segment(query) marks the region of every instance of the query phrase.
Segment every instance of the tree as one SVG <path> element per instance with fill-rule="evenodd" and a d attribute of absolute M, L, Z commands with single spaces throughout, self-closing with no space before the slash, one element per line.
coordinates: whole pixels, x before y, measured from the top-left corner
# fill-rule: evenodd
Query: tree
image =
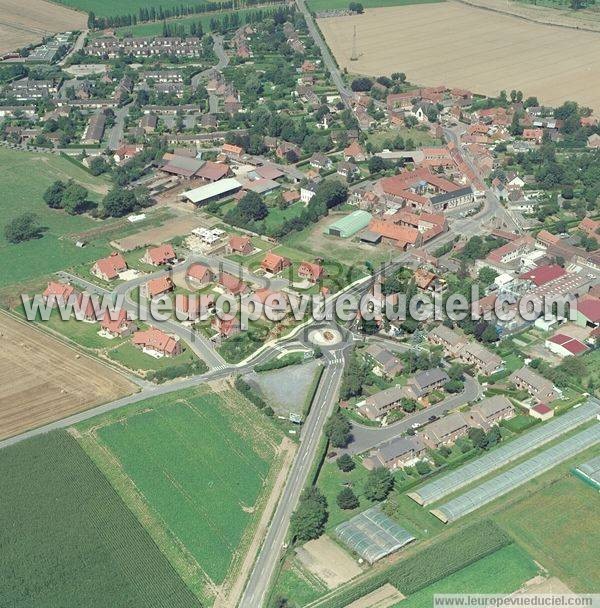
<path fill-rule="evenodd" d="M 348 190 L 347 186 L 337 179 L 324 180 L 319 184 L 315 195 L 311 201 L 316 206 L 323 204 L 326 209 L 330 209 L 346 201 L 348 194 Z"/>
<path fill-rule="evenodd" d="M 463 389 L 464 385 L 462 381 L 458 379 L 454 379 L 452 380 L 451 380 L 444 386 L 445 390 L 449 393 L 457 393 L 461 391 Z"/>
<path fill-rule="evenodd" d="M 297 508 L 291 516 L 290 525 L 291 532 L 293 537 L 302 542 L 318 538 L 324 532 L 328 514 L 327 509 L 327 502 L 325 498 L 315 486 L 304 490 L 302 494 Z"/>
<path fill-rule="evenodd" d="M 105 158 L 101 156 L 95 156 L 90 160 L 89 164 L 89 168 L 92 175 L 97 176 L 102 174 L 108 171 L 109 167 L 108 163 L 107 163 Z"/>
<path fill-rule="evenodd" d="M 107 216 L 116 217 L 121 217 L 134 211 L 137 207 L 137 201 L 134 193 L 130 190 L 126 190 L 119 188 L 113 188 L 104 198 L 102 204 L 104 212 Z"/>
<path fill-rule="evenodd" d="M 350 441 L 351 437 L 350 431 L 351 427 L 350 423 L 344 414 L 338 411 L 330 416 L 325 426 L 325 432 L 331 443 L 334 447 L 343 448 L 347 446 Z"/>
<path fill-rule="evenodd" d="M 486 266 L 481 268 L 478 274 L 478 278 L 481 283 L 486 287 L 492 283 L 498 276 L 499 273 L 495 270 Z"/>
<path fill-rule="evenodd" d="M 84 187 L 74 182 L 70 182 L 63 192 L 62 201 L 63 208 L 71 215 L 79 214 L 86 210 L 89 205 L 88 200 L 88 192 Z"/>
<path fill-rule="evenodd" d="M 373 85 L 373 81 L 366 77 L 360 77 L 352 80 L 351 87 L 352 91 L 356 92 L 360 92 L 369 91 Z"/>
<path fill-rule="evenodd" d="M 487 448 L 487 440 L 485 432 L 481 429 L 476 427 L 471 427 L 473 428 L 469 429 L 468 436 L 471 441 L 476 448 L 483 449 Z"/>
<path fill-rule="evenodd" d="M 63 207 L 63 194 L 67 185 L 63 182 L 58 180 L 51 184 L 45 192 L 43 198 L 47 205 L 51 208 L 59 209 Z"/>
<path fill-rule="evenodd" d="M 415 468 L 419 475 L 425 475 L 431 472 L 431 468 L 430 465 L 425 461 L 421 460 L 416 463 Z"/>
<path fill-rule="evenodd" d="M 347 487 L 341 490 L 336 497 L 336 501 L 339 507 L 344 510 L 349 510 L 357 508 L 359 506 L 359 502 L 358 498 L 351 488 Z"/>
<path fill-rule="evenodd" d="M 14 244 L 40 237 L 42 232 L 42 228 L 39 223 L 36 215 L 31 213 L 25 213 L 14 218 L 6 225 L 4 231 L 5 237 L 9 242 Z"/>
<path fill-rule="evenodd" d="M 385 160 L 379 156 L 372 156 L 368 162 L 368 168 L 370 173 L 377 173 L 385 170 L 386 166 Z"/>
<path fill-rule="evenodd" d="M 241 223 L 246 223 L 263 219 L 267 216 L 269 211 L 268 208 L 261 198 L 257 193 L 250 191 L 242 198 L 237 206 L 233 208 L 232 212 Z"/>
<path fill-rule="evenodd" d="M 393 488 L 394 480 L 392 475 L 388 469 L 381 467 L 373 469 L 369 473 L 364 488 L 364 495 L 370 500 L 379 502 L 385 499 Z"/>
<path fill-rule="evenodd" d="M 413 399 L 405 397 L 403 398 L 402 398 L 400 403 L 403 410 L 408 413 L 411 413 L 417 410 L 417 402 Z"/>
<path fill-rule="evenodd" d="M 344 453 L 335 461 L 339 469 L 344 472 L 349 472 L 355 468 L 355 462 L 348 453 Z"/>

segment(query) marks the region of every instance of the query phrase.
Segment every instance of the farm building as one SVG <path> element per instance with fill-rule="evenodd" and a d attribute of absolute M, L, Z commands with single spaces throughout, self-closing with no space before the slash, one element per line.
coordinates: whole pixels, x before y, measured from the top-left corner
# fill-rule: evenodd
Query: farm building
<path fill-rule="evenodd" d="M 379 505 L 368 509 L 336 527 L 335 532 L 338 538 L 350 549 L 371 564 L 380 559 L 398 550 L 415 539 L 410 533 L 388 517 L 381 511 Z"/>
<path fill-rule="evenodd" d="M 573 471 L 576 476 L 582 479 L 587 483 L 598 490 L 600 490 L 600 456 L 597 456 L 576 467 Z"/>
<path fill-rule="evenodd" d="M 231 195 L 241 189 L 241 183 L 234 178 L 225 178 L 213 183 L 198 187 L 182 193 L 182 199 L 187 200 L 199 206 L 207 204 L 212 201 Z"/>
<path fill-rule="evenodd" d="M 346 216 L 337 220 L 329 225 L 325 233 L 333 236 L 337 236 L 343 238 L 347 238 L 368 226 L 371 220 L 371 214 L 363 210 L 358 210 Z"/>

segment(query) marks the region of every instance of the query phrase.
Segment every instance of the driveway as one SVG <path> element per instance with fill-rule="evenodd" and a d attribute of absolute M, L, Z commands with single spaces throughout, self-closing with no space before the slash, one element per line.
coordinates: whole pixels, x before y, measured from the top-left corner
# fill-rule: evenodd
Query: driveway
<path fill-rule="evenodd" d="M 455 395 L 451 395 L 439 403 L 423 410 L 407 416 L 403 419 L 386 427 L 372 427 L 352 422 L 352 440 L 346 451 L 353 455 L 361 453 L 374 448 L 380 444 L 402 435 L 415 423 L 426 424 L 432 415 L 443 416 L 445 412 L 462 406 L 479 398 L 481 394 L 481 388 L 477 380 L 469 376 L 465 376 L 465 386 L 463 392 Z"/>

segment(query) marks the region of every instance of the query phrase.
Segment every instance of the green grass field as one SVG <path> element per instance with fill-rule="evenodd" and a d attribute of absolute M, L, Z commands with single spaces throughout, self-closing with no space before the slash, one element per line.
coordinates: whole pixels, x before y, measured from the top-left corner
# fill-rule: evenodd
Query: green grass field
<path fill-rule="evenodd" d="M 187 345 L 183 353 L 174 357 L 164 357 L 157 359 L 143 352 L 129 341 L 121 344 L 108 352 L 108 356 L 115 361 L 134 371 L 142 370 L 161 370 L 173 366 L 184 364 L 192 363 L 198 359 Z M 105 345 L 112 346 L 111 341 L 105 340 Z"/>
<path fill-rule="evenodd" d="M 2 495 L 0 509 L 0 605 L 14 608 L 57 608 L 67 606 L 127 608 L 138 606 L 161 608 L 165 606 L 198 607 L 198 603 L 133 514 L 127 508 L 113 488 L 73 438 L 65 430 L 37 437 L 0 451 L 0 474 L 2 478 Z"/>
<path fill-rule="evenodd" d="M 392 608 L 431 608 L 434 594 L 463 593 L 512 593 L 521 587 L 523 583 L 537 575 L 538 568 L 532 559 L 518 546 L 513 544 L 502 548 L 488 556 L 421 590 L 397 604 Z"/>
<path fill-rule="evenodd" d="M 86 216 L 70 216 L 62 211 L 48 208 L 42 197 L 48 186 L 57 179 L 65 180 L 74 179 L 89 190 L 91 199 L 98 201 L 107 187 L 107 181 L 92 176 L 64 158 L 49 154 L 39 154 L 0 149 L 0 166 L 4 167 L 0 174 L 0 191 L 4 194 L 0 200 L 0 251 L 3 261 L 3 271 L 0 276 L 0 287 L 49 274 L 53 272 L 79 263 L 88 262 L 108 253 L 109 247 L 93 243 L 83 248 L 76 247 L 74 241 L 64 236 L 98 227 L 102 223 Z M 4 238 L 4 226 L 8 221 L 25 212 L 36 213 L 41 224 L 48 229 L 41 238 L 18 244 L 9 244 Z"/>
<path fill-rule="evenodd" d="M 125 4 L 117 0 L 108 0 L 104 2 L 98 2 L 98 0 L 57 0 L 62 4 L 81 11 L 88 12 L 94 12 L 96 16 L 113 16 L 127 14 L 137 14 L 140 8 L 148 8 L 153 6 L 156 8 L 161 7 L 164 9 L 169 9 L 177 6 L 181 6 L 181 2 L 177 0 L 130 0 Z M 189 0 L 185 5 L 205 4 L 200 0 Z"/>
<path fill-rule="evenodd" d="M 410 5 L 415 4 L 436 3 L 444 0 L 363 0 L 361 3 L 365 9 L 383 7 L 388 7 Z M 348 0 L 308 0 L 307 4 L 312 11 L 315 12 L 329 10 L 338 10 L 348 8 Z"/>
<path fill-rule="evenodd" d="M 496 515 L 495 520 L 507 531 L 541 564 L 571 588 L 575 593 L 596 592 L 600 587 L 600 555 L 598 551 L 600 544 L 600 498 L 597 492 L 569 474 L 550 485 L 544 487 Z"/>
<path fill-rule="evenodd" d="M 210 602 L 212 584 L 222 584 L 229 572 L 234 573 L 261 507 L 265 486 L 270 485 L 270 475 L 280 434 L 263 415 L 233 390 L 217 394 L 204 389 L 194 389 L 162 397 L 158 397 L 89 421 L 78 426 L 82 444 L 116 488 L 126 503 L 140 519 L 181 576 L 201 599 Z"/>

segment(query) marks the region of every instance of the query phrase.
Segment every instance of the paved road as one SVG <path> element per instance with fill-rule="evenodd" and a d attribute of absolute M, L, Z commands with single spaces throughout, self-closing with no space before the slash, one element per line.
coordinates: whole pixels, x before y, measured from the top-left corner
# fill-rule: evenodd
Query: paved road
<path fill-rule="evenodd" d="M 306 483 L 317 449 L 325 422 L 332 412 L 336 403 L 343 370 L 343 363 L 339 360 L 328 365 L 325 369 L 316 393 L 312 408 L 303 426 L 300 446 L 263 544 L 238 606 L 240 608 L 257 608 L 263 605 L 269 586 L 284 547 L 291 515 L 297 504 L 300 495 Z"/>
<path fill-rule="evenodd" d="M 122 303 L 124 308 L 138 316 L 145 319 L 154 326 L 164 329 L 165 332 L 176 335 L 187 343 L 197 356 L 205 362 L 210 369 L 219 369 L 227 365 L 225 361 L 216 350 L 212 342 L 201 333 L 170 319 L 162 320 L 154 319 L 150 316 L 148 307 L 131 300 L 126 293 Z M 74 284 L 84 287 L 88 293 L 103 296 L 109 296 L 112 292 L 70 273 L 60 272 L 59 276 Z M 128 289 L 135 287 L 127 283 Z"/>
<path fill-rule="evenodd" d="M 480 231 L 481 225 L 489 221 L 494 217 L 498 217 L 505 225 L 506 229 L 517 232 L 521 232 L 521 228 L 513 217 L 502 204 L 496 195 L 490 189 L 486 189 L 486 201 L 483 210 L 479 213 L 466 219 L 462 222 L 457 224 L 457 230 L 453 230 L 467 236 L 472 236 Z M 443 129 L 446 140 L 454 144 L 465 162 L 473 172 L 481 183 L 485 185 L 485 179 L 478 167 L 474 162 L 468 150 L 461 142 L 460 137 L 466 128 L 464 124 L 460 123 L 456 127 Z"/>
<path fill-rule="evenodd" d="M 307 24 L 309 33 L 320 50 L 323 61 L 325 66 L 329 72 L 332 80 L 338 90 L 345 105 L 349 106 L 349 100 L 353 95 L 352 91 L 346 87 L 345 83 L 339 71 L 336 63 L 331 54 L 327 45 L 322 37 L 321 33 L 314 20 L 312 15 L 306 5 L 304 0 L 296 0 L 296 4 L 298 8 L 303 15 Z"/>
<path fill-rule="evenodd" d="M 107 146 L 108 150 L 113 151 L 117 150 L 122 143 L 126 116 L 127 116 L 129 109 L 128 105 L 115 109 L 115 123 L 109 133 Z"/>
<path fill-rule="evenodd" d="M 79 35 L 73 46 L 70 50 L 58 63 L 59 66 L 63 66 L 70 57 L 72 55 L 83 48 L 86 38 L 89 32 L 89 29 L 83 29 Z"/>
<path fill-rule="evenodd" d="M 213 50 L 217 57 L 217 63 L 213 66 L 194 75 L 191 79 L 191 85 L 193 89 L 196 89 L 203 78 L 208 78 L 213 71 L 220 71 L 229 65 L 229 58 L 224 49 L 222 36 L 213 34 Z"/>
<path fill-rule="evenodd" d="M 426 409 L 407 416 L 402 420 L 385 427 L 372 427 L 352 422 L 352 440 L 346 450 L 351 454 L 358 454 L 374 448 L 384 442 L 402 435 L 415 423 L 426 424 L 430 416 L 435 415 L 440 417 L 448 410 L 454 409 L 477 399 L 481 394 L 481 388 L 478 381 L 466 375 L 464 391 L 458 394 L 449 396 L 441 402 Z"/>

